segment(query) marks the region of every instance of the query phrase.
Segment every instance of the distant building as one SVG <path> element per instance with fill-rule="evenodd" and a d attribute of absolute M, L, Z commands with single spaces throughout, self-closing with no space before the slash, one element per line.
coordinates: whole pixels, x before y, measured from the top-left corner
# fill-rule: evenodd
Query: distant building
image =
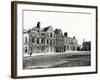
<path fill-rule="evenodd" d="M 91 41 L 84 41 L 82 44 L 82 49 L 80 50 L 85 51 L 90 51 L 91 49 Z"/>
<path fill-rule="evenodd" d="M 76 51 L 78 46 L 78 41 L 79 40 L 75 39 L 75 37 L 71 38 L 72 37 L 68 37 L 68 33 L 66 33 L 68 32 L 64 33 L 64 51 Z"/>

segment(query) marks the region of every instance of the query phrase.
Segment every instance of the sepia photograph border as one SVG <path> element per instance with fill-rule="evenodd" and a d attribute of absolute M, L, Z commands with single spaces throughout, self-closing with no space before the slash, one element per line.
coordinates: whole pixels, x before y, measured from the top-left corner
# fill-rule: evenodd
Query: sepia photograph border
<path fill-rule="evenodd" d="M 80 5 L 66 4 L 51 3 L 46 3 L 36 2 L 32 2 L 18 1 L 12 1 L 11 4 L 11 77 L 16 79 L 21 78 L 28 78 L 43 77 L 58 76 L 74 75 L 87 74 L 93 74 L 98 72 L 98 66 L 97 68 L 98 64 L 98 53 L 97 55 L 98 49 L 97 45 L 98 43 L 98 7 L 96 6 L 84 5 Z M 62 74 L 63 73 L 59 74 L 51 74 L 47 75 L 49 74 L 45 75 L 34 75 L 22 76 L 18 76 L 17 73 L 17 58 L 18 60 L 17 55 L 17 38 L 18 40 L 17 34 L 17 30 L 18 32 L 17 27 L 17 15 L 18 17 L 17 12 L 17 4 L 24 4 L 22 5 L 26 4 L 30 5 L 28 4 L 35 5 L 44 5 L 48 6 L 48 5 L 52 6 L 67 7 L 71 7 L 82 8 L 86 8 L 95 9 L 96 11 L 96 16 L 95 14 L 96 18 L 95 16 L 96 20 L 96 23 L 95 21 L 96 25 L 95 24 L 96 28 L 96 32 L 95 30 L 96 34 L 96 53 L 95 51 L 96 55 L 96 61 L 95 59 L 96 62 L 96 66 L 95 64 L 96 68 L 95 66 L 96 70 L 95 68 L 96 71 L 86 72 L 68 73 L 65 72 Z"/>

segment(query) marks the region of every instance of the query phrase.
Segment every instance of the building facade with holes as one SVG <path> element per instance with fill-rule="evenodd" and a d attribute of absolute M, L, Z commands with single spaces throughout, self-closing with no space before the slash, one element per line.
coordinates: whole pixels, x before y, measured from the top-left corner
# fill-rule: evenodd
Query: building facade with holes
<path fill-rule="evenodd" d="M 55 47 L 55 38 L 54 31 L 52 27 L 53 26 L 44 27 L 46 28 L 41 29 L 40 24 L 39 22 L 37 25 L 38 26 L 36 26 L 29 30 L 29 46 L 30 52 L 35 53 L 42 53 L 51 52 L 55 52 L 54 45 Z"/>
<path fill-rule="evenodd" d="M 78 43 L 77 39 L 74 38 L 76 37 L 71 38 L 67 36 L 67 33 L 63 34 L 61 29 L 55 29 L 55 30 L 51 27 L 53 26 L 50 26 L 43 28 L 40 27 L 40 22 L 38 22 L 36 26 L 32 28 L 27 31 L 26 30 L 26 34 L 24 31 L 24 42 L 27 41 L 27 45 L 25 43 L 24 45 L 24 49 L 25 53 L 29 53 L 27 54 L 33 53 L 31 54 L 36 53 L 43 53 L 60 52 L 73 51 L 77 50 L 77 47 Z M 25 47 L 27 46 L 27 48 Z"/>
<path fill-rule="evenodd" d="M 83 41 L 82 45 L 82 49 L 80 50 L 85 51 L 91 51 L 91 41 Z"/>

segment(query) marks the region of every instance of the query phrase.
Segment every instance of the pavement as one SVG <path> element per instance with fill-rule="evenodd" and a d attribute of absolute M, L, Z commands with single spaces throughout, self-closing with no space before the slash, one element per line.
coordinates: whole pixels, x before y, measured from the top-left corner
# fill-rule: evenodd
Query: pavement
<path fill-rule="evenodd" d="M 31 57 L 32 56 L 36 56 L 49 55 L 63 55 L 61 54 L 65 55 L 63 54 L 72 55 L 87 55 L 92 53 L 89 51 L 68 51 L 66 52 L 55 52 L 57 53 L 53 52 L 43 53 L 32 53 Z M 29 57 L 31 55 L 26 54 L 22 55 L 25 57 Z"/>
<path fill-rule="evenodd" d="M 26 69 L 33 69 L 48 68 L 63 67 L 68 67 L 83 66 L 87 66 L 91 65 L 91 58 L 90 53 L 92 52 L 88 51 L 84 51 L 80 52 L 76 52 L 62 53 L 47 53 L 43 54 L 45 53 L 41 54 L 43 53 L 39 54 L 35 54 L 30 57 L 28 56 L 23 57 L 23 68 Z"/>

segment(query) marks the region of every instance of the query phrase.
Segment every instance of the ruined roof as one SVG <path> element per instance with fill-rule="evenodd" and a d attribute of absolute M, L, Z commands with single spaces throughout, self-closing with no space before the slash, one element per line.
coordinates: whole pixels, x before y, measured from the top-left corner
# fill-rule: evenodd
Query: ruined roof
<path fill-rule="evenodd" d="M 55 31 L 55 34 L 62 34 L 62 33 L 61 29 L 55 29 L 54 33 Z"/>
<path fill-rule="evenodd" d="M 47 32 L 50 27 L 50 26 L 43 28 L 43 30 L 41 30 Z"/>
<path fill-rule="evenodd" d="M 59 34 L 59 29 L 55 29 L 54 33 L 55 31 L 55 34 Z"/>

